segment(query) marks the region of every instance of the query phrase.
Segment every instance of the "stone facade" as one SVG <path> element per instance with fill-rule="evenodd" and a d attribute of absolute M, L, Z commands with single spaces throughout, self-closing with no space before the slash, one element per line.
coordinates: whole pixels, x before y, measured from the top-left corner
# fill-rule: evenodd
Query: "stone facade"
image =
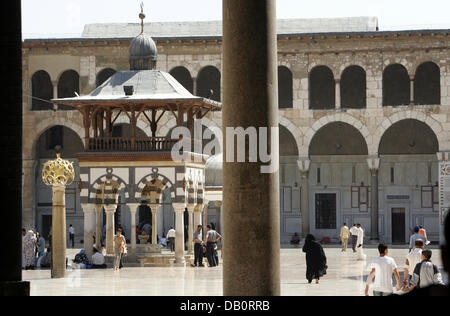
<path fill-rule="evenodd" d="M 380 239 L 392 242 L 391 212 L 392 208 L 406 208 L 405 241 L 411 227 L 417 224 L 423 224 L 428 228 L 432 241 L 439 238 L 439 214 L 435 212 L 433 202 L 430 209 L 424 208 L 420 202 L 422 194 L 421 187 L 435 184 L 438 180 L 438 160 L 436 155 L 398 155 L 389 157 L 379 154 L 380 143 L 387 130 L 399 122 L 411 119 L 425 123 L 434 133 L 439 143 L 438 152 L 450 151 L 450 38 L 447 30 L 431 31 L 328 33 L 278 35 L 278 64 L 288 68 L 292 74 L 292 108 L 279 110 L 279 121 L 291 134 L 299 155 L 281 157 L 280 184 L 284 198 L 283 187 L 290 188 L 291 192 L 286 191 L 286 200 L 290 199 L 291 207 L 284 212 L 282 204 L 282 241 L 287 241 L 294 232 L 302 232 L 300 190 L 301 176 L 296 160 L 310 159 L 309 175 L 308 204 L 311 232 L 323 237 L 336 238 L 339 226 L 345 221 L 349 224 L 358 220 L 370 233 L 370 216 L 368 210 L 361 211 L 351 207 L 351 189 L 363 183 L 370 187 L 370 173 L 366 157 L 380 157 L 381 163 L 379 170 L 380 183 L 379 202 Z M 35 144 L 40 135 L 52 126 L 61 125 L 71 129 L 83 139 L 84 133 L 81 115 L 75 111 L 32 111 L 32 75 L 39 70 L 46 70 L 55 88 L 61 74 L 68 69 L 74 69 L 80 76 L 80 94 L 89 94 L 96 86 L 96 76 L 102 69 L 129 70 L 128 58 L 130 39 L 80 39 L 40 40 L 26 40 L 23 46 L 23 171 L 24 175 L 23 194 L 23 226 L 37 226 L 36 180 L 39 175 Z M 383 71 L 391 64 L 403 65 L 413 83 L 417 68 L 424 62 L 432 62 L 440 68 L 440 104 L 383 106 Z M 221 36 L 210 37 L 155 38 L 159 54 L 157 69 L 168 72 L 179 66 L 185 67 L 193 78 L 195 95 L 198 75 L 205 66 L 214 66 L 222 73 Z M 333 122 L 342 122 L 353 126 L 362 136 L 367 146 L 366 156 L 324 157 L 310 157 L 310 145 L 317 132 Z M 310 110 L 310 73 L 317 66 L 326 66 L 332 71 L 336 86 L 335 108 L 330 110 Z M 340 81 L 343 70 L 352 65 L 362 66 L 366 75 L 366 107 L 359 109 L 347 109 L 340 101 Z M 328 230 L 315 229 L 315 195 L 322 193 L 337 193 L 336 228 Z M 159 123 L 157 136 L 166 136 L 177 123 L 173 116 L 165 115 Z M 221 127 L 222 117 L 220 112 L 210 112 L 203 120 L 203 125 Z M 141 120 L 137 124 L 147 135 L 151 134 L 149 124 Z M 82 210 L 78 203 L 75 213 L 80 215 L 78 232 L 82 232 Z M 395 166 L 396 180 L 393 184 L 388 180 L 391 166 Z M 357 171 L 354 179 L 348 179 L 345 169 L 351 173 L 352 167 Z M 121 116 L 115 123 L 128 124 L 127 116 Z M 323 181 L 317 183 L 316 175 L 320 165 Z M 427 179 L 428 163 L 431 167 L 432 177 Z"/>

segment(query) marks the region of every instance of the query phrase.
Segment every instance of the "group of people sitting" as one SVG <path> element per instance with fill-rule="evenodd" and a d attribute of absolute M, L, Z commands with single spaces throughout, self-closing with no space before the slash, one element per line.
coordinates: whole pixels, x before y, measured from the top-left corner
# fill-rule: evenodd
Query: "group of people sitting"
<path fill-rule="evenodd" d="M 76 264 L 78 268 L 91 269 L 105 269 L 108 267 L 105 263 L 105 259 L 103 255 L 98 249 L 94 247 L 93 250 L 93 256 L 92 254 L 91 259 L 90 261 L 88 257 L 86 254 L 84 249 L 82 249 L 79 253 L 74 256 L 76 257 L 72 260 L 74 264 Z"/>

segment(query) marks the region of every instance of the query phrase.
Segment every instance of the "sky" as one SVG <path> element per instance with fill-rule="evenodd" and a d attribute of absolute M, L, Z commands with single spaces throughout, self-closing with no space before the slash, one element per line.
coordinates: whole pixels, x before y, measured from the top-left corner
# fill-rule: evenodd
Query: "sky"
<path fill-rule="evenodd" d="M 22 0 L 22 31 L 24 38 L 39 37 L 39 35 L 55 35 L 55 37 L 74 36 L 80 36 L 85 24 L 100 23 L 139 23 L 140 2 L 144 2 L 144 11 L 147 17 L 145 22 L 194 21 L 210 21 L 222 19 L 222 0 L 57 0 Z M 378 17 L 380 30 L 400 30 L 441 28 L 450 29 L 450 0 L 444 0 L 329 0 L 277 0 L 277 19 L 306 18 L 321 18 L 371 16 Z"/>

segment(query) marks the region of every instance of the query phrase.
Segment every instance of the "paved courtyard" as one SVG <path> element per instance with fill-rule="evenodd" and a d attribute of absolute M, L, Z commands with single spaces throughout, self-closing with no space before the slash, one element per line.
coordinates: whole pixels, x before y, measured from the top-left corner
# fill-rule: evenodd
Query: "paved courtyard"
<path fill-rule="evenodd" d="M 31 295 L 51 296 L 55 295 L 84 296 L 96 296 L 100 295 L 115 296 L 135 295 L 142 296 L 222 296 L 222 266 L 212 268 L 173 267 L 163 268 L 124 268 L 116 273 L 112 269 L 102 270 L 68 270 L 66 279 L 50 279 L 50 270 L 23 271 L 23 279 L 31 282 Z M 305 295 L 316 296 L 359 296 L 364 295 L 365 282 L 368 274 L 366 267 L 378 253 L 376 248 L 364 249 L 368 259 L 364 262 L 356 260 L 356 254 L 353 254 L 351 249 L 344 253 L 335 247 L 324 248 L 328 259 L 328 274 L 321 280 L 319 285 L 306 283 L 305 274 L 306 269 L 305 256 L 299 248 L 281 249 L 281 295 L 286 296 L 301 296 Z M 400 269 L 402 277 L 407 249 L 390 249 L 389 255 L 393 257 Z M 432 261 L 442 269 L 442 264 L 439 250 L 434 248 Z M 77 250 L 68 248 L 68 257 L 72 259 Z"/>

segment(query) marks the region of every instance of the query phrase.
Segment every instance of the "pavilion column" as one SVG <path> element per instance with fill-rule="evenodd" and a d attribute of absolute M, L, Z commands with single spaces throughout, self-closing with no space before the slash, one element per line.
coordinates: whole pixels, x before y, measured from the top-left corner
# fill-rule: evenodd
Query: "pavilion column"
<path fill-rule="evenodd" d="M 340 79 L 335 79 L 335 101 L 336 109 L 340 109 L 341 107 L 341 94 Z"/>
<path fill-rule="evenodd" d="M 302 228 L 302 237 L 305 238 L 310 232 L 310 219 L 309 214 L 310 216 L 309 203 L 309 187 L 308 183 L 309 179 L 309 171 L 311 162 L 309 158 L 301 158 L 297 161 L 300 172 L 301 180 L 301 206 Z"/>
<path fill-rule="evenodd" d="M 203 232 L 207 231 L 206 230 L 206 226 L 208 225 L 208 212 L 209 202 L 208 200 L 204 200 L 204 204 L 202 205 L 203 215 Z M 203 234 L 203 240 L 206 241 L 205 236 L 206 238 L 206 234 Z"/>
<path fill-rule="evenodd" d="M 52 188 L 53 194 L 52 217 L 52 259 L 51 278 L 64 278 L 66 270 L 66 218 L 65 195 L 65 185 L 53 185 Z"/>
<path fill-rule="evenodd" d="M 130 231 L 131 237 L 131 250 L 132 254 L 135 254 L 136 252 L 136 214 L 140 204 L 128 204 L 130 210 L 131 224 L 131 233 Z"/>
<path fill-rule="evenodd" d="M 96 218 L 96 224 L 95 239 L 95 243 L 97 250 L 101 251 L 101 235 L 102 230 L 101 221 L 101 217 L 102 213 L 101 213 L 103 205 L 99 204 L 96 204 L 95 206 Z"/>
<path fill-rule="evenodd" d="M 117 207 L 118 206 L 114 204 L 110 204 L 105 206 L 106 218 L 106 254 L 111 255 L 115 254 L 114 253 L 114 246 L 113 241 L 115 232 L 114 215 Z"/>
<path fill-rule="evenodd" d="M 188 213 L 188 220 L 189 218 L 188 227 L 188 254 L 191 255 L 194 253 L 193 239 L 194 227 L 194 214 L 195 204 L 189 204 L 187 205 Z"/>
<path fill-rule="evenodd" d="M 448 200 L 450 193 L 449 181 L 450 175 L 449 171 L 450 169 L 450 152 L 448 151 L 437 152 L 438 163 L 439 161 L 438 170 L 438 183 L 439 187 L 438 190 L 440 198 L 439 201 L 439 243 L 442 245 L 450 242 L 445 240 L 445 219 L 450 213 L 445 201 L 449 201 Z"/>
<path fill-rule="evenodd" d="M 379 241 L 379 207 L 378 203 L 379 199 L 378 180 L 378 172 L 380 164 L 380 158 L 376 156 L 374 157 L 370 157 L 367 159 L 368 165 L 371 175 L 371 233 L 370 240 L 375 242 Z"/>
<path fill-rule="evenodd" d="M 216 212 L 216 231 L 220 233 L 221 233 L 221 213 L 222 201 L 214 201 L 214 204 Z"/>
<path fill-rule="evenodd" d="M 202 218 L 203 208 L 203 204 L 197 204 L 194 209 L 194 222 L 193 220 L 194 228 L 196 229 L 198 225 L 202 225 Z"/>
<path fill-rule="evenodd" d="M 93 247 L 94 245 L 93 238 L 95 231 L 95 223 L 96 219 L 95 212 L 95 205 L 91 204 L 83 204 L 85 203 L 81 204 L 81 205 L 84 215 L 84 249 L 89 259 L 93 254 Z"/>
<path fill-rule="evenodd" d="M 173 205 L 175 212 L 175 229 L 176 233 L 175 242 L 175 264 L 180 265 L 184 265 L 185 263 L 184 250 L 185 252 L 184 235 L 184 221 L 185 203 L 174 203 Z"/>
<path fill-rule="evenodd" d="M 414 75 L 410 75 L 410 104 L 414 104 L 414 85 L 415 77 Z"/>
<path fill-rule="evenodd" d="M 150 206 L 152 214 L 152 243 L 153 245 L 157 245 L 158 244 L 157 239 L 157 217 L 158 209 L 160 205 L 158 204 L 151 204 Z"/>
<path fill-rule="evenodd" d="M 276 20 L 276 0 L 223 0 L 223 129 L 241 127 L 268 128 L 267 134 L 268 140 L 266 145 L 271 153 L 271 161 L 277 170 L 261 170 L 269 164 L 262 162 L 259 156 L 256 162 L 231 162 L 227 157 L 236 155 L 237 147 L 228 152 L 234 140 L 229 141 L 224 136 L 224 149 L 223 178 L 223 206 L 224 210 L 223 225 L 224 242 L 223 291 L 224 296 L 267 296 L 280 295 L 280 245 L 279 174 L 277 169 L 279 164 L 278 133 L 270 128 L 278 128 L 277 53 Z M 242 232 L 246 232 L 246 242 L 242 243 Z"/>

